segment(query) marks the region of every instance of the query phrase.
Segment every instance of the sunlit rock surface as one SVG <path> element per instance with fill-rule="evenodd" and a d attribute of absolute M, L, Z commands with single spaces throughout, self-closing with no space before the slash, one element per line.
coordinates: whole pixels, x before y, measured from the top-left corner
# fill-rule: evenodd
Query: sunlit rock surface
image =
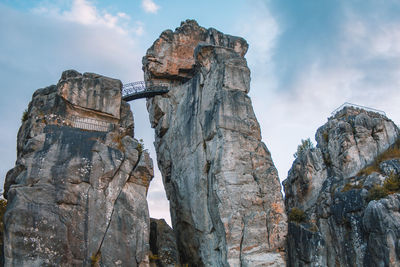
<path fill-rule="evenodd" d="M 187 263 L 191 266 L 283 266 L 285 257 L 284 250 L 287 225 L 280 185 L 277 173 L 268 150 L 261 140 L 260 128 L 253 111 L 251 101 L 247 94 L 249 90 L 250 72 L 244 57 L 248 46 L 244 39 L 224 34 L 214 29 L 205 29 L 192 20 L 184 21 L 174 32 L 170 30 L 164 31 L 149 50 L 143 60 L 145 79 L 148 86 L 160 83 L 170 83 L 170 93 L 147 100 L 151 123 L 156 133 L 155 144 L 159 166 L 161 170 L 166 191 L 170 204 L 172 223 L 176 236 L 181 263 Z"/>

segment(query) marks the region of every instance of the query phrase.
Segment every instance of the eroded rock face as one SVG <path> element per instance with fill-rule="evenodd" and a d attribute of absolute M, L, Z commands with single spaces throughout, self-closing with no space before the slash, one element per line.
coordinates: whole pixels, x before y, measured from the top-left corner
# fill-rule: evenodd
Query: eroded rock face
<path fill-rule="evenodd" d="M 400 266 L 399 242 L 400 238 L 399 223 L 399 194 L 394 194 L 382 199 L 370 201 L 371 189 L 376 185 L 382 185 L 386 177 L 392 173 L 398 175 L 397 171 L 400 166 L 398 159 L 386 160 L 376 162 L 379 155 L 386 153 L 391 146 L 398 142 L 399 130 L 393 122 L 383 115 L 351 107 L 347 107 L 328 120 L 326 124 L 319 128 L 316 134 L 317 147 L 302 154 L 295 160 L 287 178 L 284 182 L 286 208 L 289 214 L 293 207 L 305 212 L 306 219 L 302 222 L 290 222 L 288 236 L 288 266 Z M 365 169 L 370 164 L 374 165 L 376 169 L 369 168 L 370 172 Z"/>
<path fill-rule="evenodd" d="M 284 255 L 283 250 L 287 228 L 286 219 L 279 180 L 268 149 L 261 141 L 260 128 L 254 114 L 250 99 L 247 95 L 249 90 L 250 74 L 244 55 L 248 46 L 244 39 L 227 35 L 212 29 L 204 29 L 194 21 L 185 21 L 173 32 L 169 30 L 162 33 L 149 50 L 143 60 L 146 81 L 148 85 L 161 82 L 170 84 L 170 93 L 154 97 L 147 102 L 151 122 L 156 132 L 155 146 L 159 165 L 170 204 L 172 221 L 177 240 L 181 263 L 188 263 L 192 266 L 284 266 Z"/>
<path fill-rule="evenodd" d="M 5 195 L 9 201 L 5 217 L 5 266 L 91 266 L 91 264 L 105 266 L 146 266 L 148 262 L 149 216 L 146 198 L 148 186 L 153 174 L 152 160 L 133 137 L 133 121 L 129 105 L 119 98 L 109 97 L 102 90 L 114 90 L 116 85 L 121 89 L 121 82 L 93 74 L 80 74 L 74 71 L 66 71 L 57 85 L 38 90 L 34 93 L 27 115 L 18 133 L 18 156 L 15 167 L 7 173 L 5 187 Z M 112 102 L 112 107 L 118 107 L 118 114 L 114 118 L 105 113 L 104 106 L 96 106 L 93 112 L 82 108 L 63 95 L 64 88 L 73 88 L 77 85 L 75 78 L 68 78 L 73 73 L 82 80 L 79 88 L 90 91 L 94 89 L 89 87 L 94 85 L 107 103 Z M 89 123 L 98 123 L 102 125 L 109 125 L 111 130 L 105 131 L 87 130 Z M 74 114 L 75 122 L 69 116 Z M 90 95 L 87 102 L 92 103 Z M 91 119 L 85 125 L 85 119 Z"/>

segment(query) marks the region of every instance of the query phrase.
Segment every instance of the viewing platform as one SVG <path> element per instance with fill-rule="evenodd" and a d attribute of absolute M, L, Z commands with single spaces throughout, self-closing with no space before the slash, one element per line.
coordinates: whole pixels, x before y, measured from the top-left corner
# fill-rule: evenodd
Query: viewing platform
<path fill-rule="evenodd" d="M 332 116 L 334 117 L 335 116 L 341 112 L 346 108 L 351 108 L 355 109 L 364 110 L 368 112 L 371 112 L 376 113 L 382 115 L 386 117 L 386 113 L 384 111 L 368 107 L 355 104 L 347 102 L 346 102 L 332 112 L 331 115 Z"/>

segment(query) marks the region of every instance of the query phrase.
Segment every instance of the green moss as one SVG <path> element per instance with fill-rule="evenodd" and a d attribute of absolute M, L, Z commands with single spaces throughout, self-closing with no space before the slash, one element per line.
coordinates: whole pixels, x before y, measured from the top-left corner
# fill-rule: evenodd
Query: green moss
<path fill-rule="evenodd" d="M 289 221 L 298 223 L 305 222 L 306 220 L 306 216 L 304 211 L 298 208 L 295 207 L 291 209 L 289 213 Z"/>

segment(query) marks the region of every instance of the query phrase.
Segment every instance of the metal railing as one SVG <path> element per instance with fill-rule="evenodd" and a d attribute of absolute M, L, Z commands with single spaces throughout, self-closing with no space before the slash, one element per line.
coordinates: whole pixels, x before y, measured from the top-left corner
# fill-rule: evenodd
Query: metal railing
<path fill-rule="evenodd" d="M 152 83 L 147 86 L 145 82 L 143 81 L 136 81 L 138 82 L 127 83 L 129 84 L 124 84 L 122 90 L 122 99 L 126 101 L 129 101 L 141 98 L 150 97 L 166 93 L 169 91 L 169 84 L 160 82 L 161 83 Z"/>
<path fill-rule="evenodd" d="M 350 107 L 358 109 L 362 109 L 366 111 L 377 113 L 381 115 L 386 116 L 386 114 L 384 111 L 368 107 L 360 105 L 354 104 L 347 102 L 346 102 L 332 112 L 331 115 L 334 116 L 340 111 L 345 108 L 348 107 Z"/>
<path fill-rule="evenodd" d="M 67 117 L 69 126 L 76 128 L 78 128 L 91 131 L 97 131 L 106 132 L 111 131 L 115 128 L 114 124 L 104 121 L 92 118 L 87 118 L 71 115 Z"/>
<path fill-rule="evenodd" d="M 124 96 L 136 93 L 141 92 L 145 90 L 146 90 L 146 86 L 144 81 L 136 81 L 138 82 L 127 83 L 129 84 L 124 84 L 122 90 L 122 97 L 124 97 Z"/>

